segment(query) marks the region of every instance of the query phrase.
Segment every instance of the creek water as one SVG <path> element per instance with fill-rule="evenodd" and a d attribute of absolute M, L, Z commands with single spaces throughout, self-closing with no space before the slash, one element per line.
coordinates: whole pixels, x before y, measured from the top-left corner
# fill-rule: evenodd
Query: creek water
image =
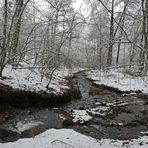
<path fill-rule="evenodd" d="M 92 81 L 87 80 L 84 72 L 79 72 L 75 74 L 75 81 L 77 86 L 81 92 L 82 96 L 82 99 L 73 101 L 61 107 L 57 113 L 51 110 L 46 110 L 36 111 L 30 112 L 25 110 L 15 115 L 10 118 L 4 120 L 0 119 L 0 142 L 5 142 L 14 141 L 21 138 L 29 137 L 29 134 L 33 128 L 36 132 L 36 135 L 41 133 L 48 129 L 53 128 L 63 128 L 63 118 L 61 118 L 61 114 L 65 112 L 71 116 L 72 110 L 87 110 L 89 115 L 92 116 L 92 120 L 83 124 L 73 124 L 66 128 L 71 128 L 83 134 L 99 139 L 103 138 L 120 139 L 128 139 L 137 138 L 142 135 L 142 132 L 148 131 L 148 100 L 142 99 L 137 96 L 133 96 L 129 94 L 125 95 L 114 92 L 104 88 L 98 87 L 94 89 L 98 89 L 98 93 L 94 95 L 90 95 L 90 89 L 92 86 Z M 99 113 L 93 114 L 89 111 L 93 109 L 99 109 L 102 108 L 102 110 L 99 110 Z"/>
<path fill-rule="evenodd" d="M 72 127 L 74 126 L 70 127 L 74 129 L 77 131 L 86 135 L 88 135 L 98 139 L 104 138 L 119 139 L 126 139 L 137 138 L 141 136 L 141 132 L 145 132 L 148 131 L 148 100 L 143 100 L 145 99 L 138 98 L 138 96 L 133 96 L 129 94 L 125 95 L 110 91 L 110 90 L 103 88 L 102 88 L 98 86 L 98 90 L 102 92 L 101 93 L 97 95 L 93 95 L 93 96 L 89 94 L 92 83 L 88 80 L 86 78 L 84 72 L 80 72 L 76 74 L 76 78 L 78 83 L 78 86 L 83 96 L 81 100 L 79 100 L 71 102 L 64 107 L 65 110 L 70 113 L 73 109 L 82 110 L 90 110 L 96 108 L 108 108 L 107 112 L 103 110 L 101 111 L 106 115 L 104 116 L 100 115 L 102 114 L 96 114 L 91 117 L 93 117 L 91 121 L 87 124 L 86 125 L 77 127 L 78 126 Z"/>
<path fill-rule="evenodd" d="M 63 122 L 61 118 L 58 116 L 60 115 L 52 111 L 47 110 L 43 110 L 41 111 L 32 111 L 34 112 L 25 111 L 21 112 L 5 121 L 0 125 L 0 140 L 1 142 L 5 142 L 16 141 L 17 139 L 24 138 L 28 138 L 34 136 L 43 132 L 47 130 L 47 129 L 54 128 L 58 129 L 63 127 L 62 122 Z"/>

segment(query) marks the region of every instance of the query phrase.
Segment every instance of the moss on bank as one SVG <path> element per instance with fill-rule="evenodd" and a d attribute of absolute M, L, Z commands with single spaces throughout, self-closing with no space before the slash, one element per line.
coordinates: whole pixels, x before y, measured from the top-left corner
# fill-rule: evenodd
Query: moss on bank
<path fill-rule="evenodd" d="M 0 91 L 0 106 L 9 106 L 17 108 L 22 108 L 39 107 L 58 107 L 69 102 L 73 100 L 79 99 L 81 98 L 81 94 L 79 90 L 76 88 L 72 87 L 69 89 L 65 90 L 65 92 L 61 94 L 48 93 L 44 91 L 38 92 L 27 91 L 12 89 L 13 88 L 6 89 L 6 86 L 4 89 L 4 86 L 1 86 Z"/>

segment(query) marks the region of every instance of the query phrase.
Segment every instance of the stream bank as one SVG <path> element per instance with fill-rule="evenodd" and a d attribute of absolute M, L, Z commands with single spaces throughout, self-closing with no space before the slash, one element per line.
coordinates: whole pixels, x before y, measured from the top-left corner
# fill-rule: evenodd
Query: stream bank
<path fill-rule="evenodd" d="M 89 121 L 82 123 L 81 118 L 78 120 L 76 125 L 74 126 L 69 126 L 69 128 L 72 128 L 79 132 L 97 139 L 105 138 L 125 140 L 126 139 L 130 139 L 137 138 L 143 134 L 140 133 L 148 131 L 148 101 L 146 96 L 142 98 L 143 94 L 142 93 L 141 95 L 139 91 L 133 93 L 129 92 L 124 92 L 110 87 L 110 88 L 103 85 L 98 85 L 94 84 L 92 80 L 88 80 L 85 75 L 85 72 L 80 72 L 75 75 L 77 80 L 78 80 L 78 86 L 82 94 L 82 99 L 80 100 L 76 100 L 69 103 L 64 106 L 64 110 L 70 114 L 74 111 L 72 110 L 82 111 L 82 112 L 86 111 L 87 115 L 91 117 Z"/>
<path fill-rule="evenodd" d="M 61 113 L 56 113 L 53 109 L 61 106 L 73 100 L 77 99 L 81 99 L 81 94 L 79 90 L 69 79 L 68 82 L 69 89 L 65 89 L 65 91 L 64 92 L 60 94 L 48 93 L 44 91 L 37 92 L 31 91 L 27 91 L 16 89 L 14 89 L 8 85 L 0 84 L 0 142 L 10 142 L 15 141 L 22 138 L 27 138 L 32 137 L 41 133 L 51 128 L 62 128 L 63 126 L 63 116 L 59 114 Z"/>
<path fill-rule="evenodd" d="M 49 93 L 48 93 L 45 91 L 41 91 L 37 92 L 33 91 L 28 91 L 16 89 L 13 89 L 12 87 L 2 84 L 0 84 L 0 106 L 7 107 L 7 106 L 17 108 L 38 108 L 54 107 L 58 107 L 71 101 L 76 99 L 80 99 L 81 98 L 81 94 L 78 88 L 76 87 L 74 87 L 73 84 L 69 84 L 72 83 L 69 81 L 67 85 L 69 86 L 69 89 L 65 89 L 63 93 L 56 94 L 51 92 Z"/>
<path fill-rule="evenodd" d="M 74 92 L 72 96 L 69 95 L 70 99 L 72 97 L 68 103 L 66 102 L 60 106 L 54 106 L 59 108 L 53 108 L 53 106 L 44 106 L 37 105 L 37 107 L 34 111 L 34 107 L 30 109 L 24 109 L 20 112 L 16 110 L 16 114 L 9 116 L 3 121 L 1 121 L 0 138 L 2 142 L 14 141 L 21 138 L 34 136 L 50 128 L 70 128 L 75 130 L 83 134 L 99 139 L 106 138 L 123 140 L 137 138 L 143 135 L 144 132 L 148 131 L 148 100 L 140 97 L 141 94 L 132 95 L 129 93 L 121 92 L 117 92 L 113 89 L 111 89 L 97 85 L 94 85 L 93 82 L 87 79 L 84 72 L 77 72 L 74 77 L 68 78 L 72 89 L 71 90 L 72 92 L 76 89 L 78 93 Z M 82 119 L 83 114 L 76 120 L 75 119 L 74 112 L 81 113 L 87 114 L 90 118 L 86 121 Z M 3 130 L 8 133 L 4 139 Z M 29 129 L 25 129 L 26 124 L 31 127 Z M 77 95 L 82 99 L 77 100 Z M 24 131 L 21 130 L 23 127 Z M 68 93 L 71 94 L 69 90 Z"/>

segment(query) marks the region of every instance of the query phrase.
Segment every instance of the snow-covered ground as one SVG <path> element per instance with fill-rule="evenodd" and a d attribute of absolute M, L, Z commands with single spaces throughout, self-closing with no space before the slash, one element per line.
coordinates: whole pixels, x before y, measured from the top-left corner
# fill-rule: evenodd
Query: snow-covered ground
<path fill-rule="evenodd" d="M 108 139 L 97 140 L 91 137 L 80 134 L 71 129 L 51 129 L 35 137 L 26 139 L 21 139 L 15 142 L 7 143 L 4 144 L 0 143 L 0 148 L 128 148 L 148 148 L 148 136 L 144 135 L 138 139 L 135 139 L 123 141 L 118 140 Z M 92 79 L 98 84 L 102 84 L 113 87 L 117 88 L 124 91 L 134 90 L 140 90 L 145 93 L 148 93 L 148 77 L 133 77 L 121 72 L 117 70 L 111 70 L 107 72 L 94 70 L 87 72 L 87 77 Z M 36 69 L 31 70 L 29 69 L 13 69 L 11 65 L 7 65 L 3 72 L 3 76 L 8 77 L 5 79 L 0 79 L 0 83 L 6 84 L 18 89 L 37 91 L 46 90 L 46 86 L 49 81 L 44 77 L 41 82 L 41 76 L 40 72 Z M 112 104 L 110 103 L 106 104 L 106 107 L 102 107 L 98 101 L 96 104 L 101 106 L 87 110 L 73 110 L 72 117 L 74 118 L 73 121 L 75 122 L 79 121 L 81 123 L 91 120 L 93 118 L 89 114 L 95 115 L 95 114 L 104 116 L 106 114 L 110 113 L 110 105 L 127 105 L 121 102 L 118 104 Z M 53 89 L 57 93 L 62 91 L 63 89 L 67 88 L 66 83 L 65 76 L 71 75 L 81 69 L 69 70 L 66 68 L 61 68 L 60 70 L 56 70 L 53 78 L 49 87 Z M 21 122 L 17 124 L 17 130 L 21 132 L 25 130 L 29 127 L 36 126 L 43 123 L 30 122 L 25 125 Z M 23 66 L 28 66 L 27 64 Z"/>
<path fill-rule="evenodd" d="M 86 73 L 88 78 L 93 79 L 96 84 L 103 84 L 107 86 L 113 87 L 123 91 L 128 91 L 132 90 L 135 91 L 140 90 L 144 93 L 148 93 L 148 76 L 146 77 L 136 77 L 126 74 L 124 71 L 124 74 L 120 68 L 120 70 L 114 69 L 108 71 L 92 70 Z"/>
<path fill-rule="evenodd" d="M 47 131 L 35 137 L 36 138 L 21 139 L 15 142 L 11 143 L 6 143 L 4 144 L 0 143 L 0 148 L 128 148 L 147 148 L 148 146 L 148 136 L 139 137 L 139 139 L 135 139 L 123 141 L 107 139 L 97 140 L 88 136 L 83 135 L 74 131 L 75 130 L 67 129 L 61 129 L 57 130 L 55 129 L 51 129 Z"/>
<path fill-rule="evenodd" d="M 25 123 L 19 122 L 17 123 L 16 128 L 16 132 L 20 133 L 35 127 L 43 124 L 42 122 L 36 121 L 30 121 Z"/>
<path fill-rule="evenodd" d="M 41 82 L 41 76 L 40 72 L 36 69 L 31 70 L 29 69 L 13 69 L 11 65 L 7 65 L 4 69 L 3 74 L 4 77 L 6 77 L 6 79 L 0 80 L 0 83 L 6 84 L 12 86 L 14 88 L 23 89 L 21 90 L 26 90 L 37 91 L 46 90 L 46 87 L 48 83 L 48 80 L 45 76 Z M 66 83 L 63 78 L 66 74 L 67 76 L 67 71 L 57 71 L 55 72 L 55 76 L 52 80 L 49 86 L 49 87 L 54 89 L 55 92 L 60 92 L 62 88 L 66 88 L 67 87 L 63 85 L 61 86 L 60 82 Z"/>
<path fill-rule="evenodd" d="M 107 116 L 108 114 L 112 112 L 112 110 L 110 110 L 110 107 L 102 106 L 101 106 L 94 108 L 86 110 L 93 115 Z"/>
<path fill-rule="evenodd" d="M 78 122 L 83 123 L 92 119 L 93 118 L 89 115 L 88 114 L 86 110 L 73 110 L 72 116 L 74 117 L 73 122 Z"/>
<path fill-rule="evenodd" d="M 29 66 L 29 65 L 25 63 L 21 63 L 22 67 L 21 68 L 23 69 L 13 69 L 11 65 L 6 65 L 3 72 L 3 76 L 7 78 L 5 79 L 0 79 L 0 83 L 2 83 L 13 87 L 14 88 L 18 88 L 18 89 L 34 91 L 39 91 L 43 90 L 46 91 L 46 87 L 48 83 L 49 79 L 45 77 L 44 76 L 41 82 L 41 74 L 38 69 L 34 69 L 24 68 L 23 67 L 30 67 Z M 66 76 L 72 75 L 75 71 L 76 72 L 80 70 L 77 68 L 73 69 L 75 70 L 70 70 L 64 67 L 63 68 L 57 69 L 54 73 L 53 77 L 49 86 L 55 93 L 63 92 L 64 89 L 68 88 L 66 85 L 66 80 L 63 78 Z"/>

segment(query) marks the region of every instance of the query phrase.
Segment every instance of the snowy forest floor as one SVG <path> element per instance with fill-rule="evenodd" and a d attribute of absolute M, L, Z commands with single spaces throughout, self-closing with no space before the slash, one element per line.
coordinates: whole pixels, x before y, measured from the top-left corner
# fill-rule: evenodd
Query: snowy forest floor
<path fill-rule="evenodd" d="M 0 83 L 2 83 L 13 87 L 14 88 L 24 90 L 37 91 L 35 92 L 42 91 L 47 91 L 46 85 L 47 86 L 49 79 L 49 78 L 46 77 L 41 75 L 40 71 L 38 69 L 34 69 L 22 68 L 25 67 L 29 67 L 29 65 L 25 63 L 22 63 L 21 66 L 17 67 L 19 69 L 13 69 L 11 65 L 7 65 L 4 69 L 3 74 L 3 79 L 0 79 Z M 67 85 L 66 87 L 66 80 L 63 78 L 66 76 L 68 76 L 68 72 L 67 68 L 62 68 L 64 69 L 56 70 L 53 75 L 51 82 L 49 86 L 49 89 L 53 90 L 54 93 L 58 93 L 63 92 L 64 89 L 68 87 Z"/>
<path fill-rule="evenodd" d="M 4 143 L 0 143 L 0 148 L 18 148 L 22 147 L 27 148 L 81 148 L 99 148 L 97 147 L 104 148 L 128 148 L 126 147 L 133 148 L 144 148 L 148 147 L 148 137 L 147 132 L 142 132 L 140 137 L 137 139 L 124 140 L 104 139 L 99 140 L 91 137 L 83 135 L 71 129 L 49 129 L 43 133 L 34 137 L 26 139 L 21 139 L 15 142 Z M 148 87 L 147 83 L 148 77 L 134 77 L 122 72 L 118 70 L 111 70 L 107 72 L 100 71 L 96 70 L 88 71 L 87 70 L 86 75 L 88 79 L 92 79 L 96 84 L 103 84 L 112 87 L 117 88 L 122 91 L 140 91 L 146 95 L 148 92 Z M 36 91 L 46 90 L 46 86 L 48 82 L 48 79 L 44 77 L 41 82 L 41 75 L 38 70 L 22 69 L 14 69 L 9 65 L 7 65 L 4 70 L 3 74 L 4 78 L 0 79 L 0 83 L 12 86 L 13 88 L 25 90 Z M 54 93 L 63 93 L 64 89 L 68 88 L 67 84 L 67 80 L 63 78 L 72 74 L 82 69 L 76 69 L 71 71 L 66 68 L 62 68 L 54 72 L 53 78 L 49 86 Z M 92 117 L 88 115 L 86 110 L 73 110 L 74 121 L 77 122 L 78 120 L 87 121 L 91 120 Z M 92 110 L 91 110 L 93 114 L 97 110 Z M 103 111 L 106 108 L 102 108 Z"/>
<path fill-rule="evenodd" d="M 99 70 L 93 70 L 86 72 L 86 74 L 88 78 L 93 80 L 95 84 L 103 84 L 103 85 L 111 87 L 116 88 L 122 91 L 141 91 L 143 93 L 148 93 L 148 76 L 142 76 L 144 77 L 130 75 L 130 74 L 123 69 L 119 68 L 121 69 L 113 69 L 105 71 Z"/>

